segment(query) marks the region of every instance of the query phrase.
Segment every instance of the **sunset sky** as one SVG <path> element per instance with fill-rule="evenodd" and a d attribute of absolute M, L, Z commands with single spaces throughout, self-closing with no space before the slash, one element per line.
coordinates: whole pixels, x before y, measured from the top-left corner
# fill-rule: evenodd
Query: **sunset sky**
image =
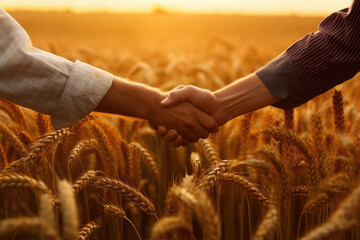
<path fill-rule="evenodd" d="M 326 14 L 350 6 L 352 0 L 126 0 L 38 0 L 0 0 L 0 7 L 6 10 L 21 9 L 61 10 L 68 9 L 75 11 L 99 11 L 122 12 L 150 12 L 156 5 L 170 10 L 182 12 L 219 13 L 226 13 L 275 14 L 279 13 L 288 14 L 296 13 L 297 14 Z"/>

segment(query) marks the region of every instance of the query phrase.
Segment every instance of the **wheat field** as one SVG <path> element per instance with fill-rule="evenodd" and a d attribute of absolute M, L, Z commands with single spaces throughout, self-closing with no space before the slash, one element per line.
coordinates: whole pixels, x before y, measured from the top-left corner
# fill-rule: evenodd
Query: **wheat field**
<path fill-rule="evenodd" d="M 166 239 L 242 240 L 255 239 L 283 240 L 298 239 L 360 239 L 359 219 L 360 195 L 360 159 L 359 76 L 297 108 L 285 111 L 269 107 L 233 119 L 208 138 L 185 148 L 173 148 L 156 135 L 144 120 L 112 115 L 93 113 L 73 126 L 56 131 L 51 128 L 49 117 L 4 101 L 0 105 L 0 239 L 105 239 L 109 240 Z M 27 30 L 35 46 L 72 60 L 78 59 L 118 75 L 168 91 L 180 84 L 190 84 L 213 90 L 220 88 L 254 71 L 283 51 L 292 43 L 309 32 L 315 30 L 322 18 L 293 16 L 281 17 L 161 14 L 143 15 L 86 14 L 34 12 L 9 12 Z"/>

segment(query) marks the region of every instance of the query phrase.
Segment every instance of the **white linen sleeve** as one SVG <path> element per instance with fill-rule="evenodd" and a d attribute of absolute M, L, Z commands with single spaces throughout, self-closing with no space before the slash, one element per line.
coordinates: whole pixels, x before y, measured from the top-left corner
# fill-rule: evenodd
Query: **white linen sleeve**
<path fill-rule="evenodd" d="M 94 110 L 111 86 L 113 79 L 113 75 L 89 65 L 78 61 L 74 63 L 66 59 L 33 47 L 30 39 L 25 30 L 8 14 L 4 10 L 0 9 L 0 98 L 51 116 L 52 125 L 56 129 L 69 126 L 73 124 Z"/>
<path fill-rule="evenodd" d="M 76 61 L 68 79 L 66 85 L 57 105 L 54 110 L 50 115 L 52 126 L 56 129 L 71 125 L 87 115 L 96 108 L 96 107 L 108 91 L 112 84 L 113 76 L 107 72 L 84 63 Z"/>

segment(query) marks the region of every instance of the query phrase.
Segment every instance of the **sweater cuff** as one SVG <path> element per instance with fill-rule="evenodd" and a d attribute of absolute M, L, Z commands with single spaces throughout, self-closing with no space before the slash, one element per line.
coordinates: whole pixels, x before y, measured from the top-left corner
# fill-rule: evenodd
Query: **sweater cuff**
<path fill-rule="evenodd" d="M 54 111 L 50 116 L 52 126 L 56 129 L 67 127 L 72 125 L 93 111 L 111 87 L 113 79 L 113 75 L 100 69 L 79 61 L 76 61 L 66 84 L 63 92 Z"/>
<path fill-rule="evenodd" d="M 286 109 L 293 108 L 299 106 L 304 102 L 303 99 L 305 95 L 303 87 L 301 83 L 290 59 L 287 53 L 283 52 L 277 57 L 258 70 L 256 73 L 263 83 L 268 89 L 271 93 L 282 100 L 272 105 L 279 108 Z"/>

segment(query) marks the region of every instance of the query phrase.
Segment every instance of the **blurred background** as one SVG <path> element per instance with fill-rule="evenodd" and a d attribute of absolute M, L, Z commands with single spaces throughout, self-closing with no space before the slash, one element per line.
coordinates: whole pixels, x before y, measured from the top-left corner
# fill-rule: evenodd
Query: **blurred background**
<path fill-rule="evenodd" d="M 251 1 L 227 0 L 222 1 L 212 0 L 201 0 L 197 1 L 185 0 L 181 1 L 173 0 L 135 0 L 131 1 L 111 0 L 105 0 L 101 1 L 95 0 L 78 0 L 74 1 L 70 0 L 54 0 L 50 1 L 44 0 L 2 0 L 2 7 L 6 9 L 20 9 L 43 10 L 69 10 L 79 12 L 86 12 L 90 11 L 95 12 L 103 11 L 110 12 L 131 12 L 138 13 L 151 12 L 155 8 L 163 8 L 169 11 L 187 13 L 234 13 L 269 14 L 300 14 L 313 15 L 326 14 L 332 11 L 347 7 L 351 2 L 351 0 L 305 0 L 301 1 L 291 0 L 255 0 Z"/>
<path fill-rule="evenodd" d="M 252 71 L 264 64 L 283 51 L 299 38 L 312 31 L 316 31 L 318 25 L 324 17 L 333 12 L 350 6 L 352 0 L 305 0 L 301 1 L 291 0 L 260 0 L 248 1 L 228 0 L 220 1 L 214 0 L 184 1 L 168 0 L 135 0 L 131 1 L 109 0 L 70 0 L 2 0 L 0 6 L 11 14 L 25 29 L 32 39 L 34 46 L 54 53 L 72 60 L 79 59 L 122 76 L 129 76 L 129 71 L 133 65 L 140 61 L 146 63 L 156 72 L 159 66 L 175 59 L 182 61 L 199 62 L 201 57 L 205 57 L 210 54 L 224 53 L 232 58 L 239 60 L 242 66 L 238 73 L 231 77 L 220 76 L 224 82 L 232 81 L 234 77 L 239 77 Z M 131 76 L 136 80 L 140 77 L 142 82 L 144 77 Z M 177 84 L 168 83 L 166 88 Z"/>

